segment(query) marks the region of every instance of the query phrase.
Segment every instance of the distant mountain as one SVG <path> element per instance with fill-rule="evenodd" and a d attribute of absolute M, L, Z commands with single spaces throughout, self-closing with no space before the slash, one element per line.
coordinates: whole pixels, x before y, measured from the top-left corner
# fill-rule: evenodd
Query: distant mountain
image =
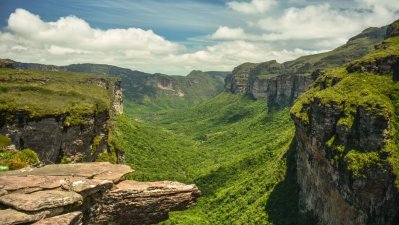
<path fill-rule="evenodd" d="M 81 73 L 86 73 L 119 77 L 122 79 L 122 87 L 127 106 L 127 112 L 134 114 L 149 114 L 167 109 L 181 109 L 192 105 L 215 96 L 223 91 L 225 78 L 230 72 L 213 71 L 207 72 L 197 71 L 193 71 L 186 76 L 174 76 L 156 73 L 157 74 L 151 74 L 110 65 L 102 64 L 74 64 L 66 66 L 60 66 L 31 63 L 23 63 L 10 60 L 0 60 L 0 67 L 11 67 L 23 69 L 49 70 L 52 71 L 67 71 Z"/>

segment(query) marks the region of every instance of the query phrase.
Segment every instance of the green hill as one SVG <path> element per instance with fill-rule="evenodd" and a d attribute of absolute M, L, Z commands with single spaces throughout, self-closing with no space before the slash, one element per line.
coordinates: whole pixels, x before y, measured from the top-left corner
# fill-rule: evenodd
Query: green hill
<path fill-rule="evenodd" d="M 299 74 L 305 74 L 310 75 L 310 73 L 317 69 L 337 67 L 350 62 L 353 60 L 358 59 L 371 52 L 374 50 L 374 46 L 383 40 L 386 34 L 387 26 L 379 28 L 372 27 L 365 30 L 361 33 L 349 39 L 347 43 L 331 51 L 323 53 L 313 55 L 303 56 L 297 59 L 283 63 L 286 69 L 287 68 L 289 72 Z"/>

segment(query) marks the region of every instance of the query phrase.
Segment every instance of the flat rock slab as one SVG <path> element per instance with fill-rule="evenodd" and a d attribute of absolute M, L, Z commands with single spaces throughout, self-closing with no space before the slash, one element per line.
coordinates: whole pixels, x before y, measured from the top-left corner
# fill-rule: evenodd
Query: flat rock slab
<path fill-rule="evenodd" d="M 168 212 L 176 210 L 184 210 L 196 204 L 197 199 L 201 193 L 195 185 L 187 185 L 177 182 L 164 181 L 160 182 L 140 182 L 127 180 L 117 184 L 115 188 L 108 192 L 93 206 L 92 215 L 89 222 L 91 224 L 105 224 L 109 221 L 112 221 L 116 224 L 151 224 L 158 223 L 168 218 Z"/>
<path fill-rule="evenodd" d="M 45 217 L 41 215 L 32 215 L 21 212 L 11 209 L 7 209 L 5 210 L 0 210 L 0 224 L 5 225 L 21 224 L 26 223 L 35 222 Z"/>
<path fill-rule="evenodd" d="M 87 179 L 79 179 L 75 177 L 71 178 L 65 178 L 65 181 L 61 187 L 66 190 L 72 191 L 76 192 L 80 194 L 84 197 L 88 196 L 101 191 L 105 191 L 111 189 L 114 185 L 112 181 L 107 180 Z"/>
<path fill-rule="evenodd" d="M 0 197 L 0 203 L 11 207 L 20 210 L 24 211 L 33 212 L 45 209 L 49 209 L 66 206 L 74 204 L 80 205 L 83 201 L 83 197 L 75 192 L 62 191 L 50 190 L 48 191 L 40 191 L 29 194 L 14 193 L 6 195 Z"/>
<path fill-rule="evenodd" d="M 90 179 L 110 180 L 115 183 L 119 181 L 124 175 L 133 171 L 129 166 L 125 165 L 117 164 L 113 164 L 106 162 L 95 162 L 93 163 L 88 163 L 66 164 L 57 164 L 49 165 L 39 168 L 26 168 L 18 170 L 5 172 L 0 174 L 0 176 L 12 176 L 10 175 L 19 176 L 23 175 L 50 176 L 73 176 L 82 177 Z"/>
<path fill-rule="evenodd" d="M 47 189 L 53 189 L 61 186 L 62 182 L 62 179 L 58 179 L 57 177 L 33 176 L 0 176 L 0 184 L 3 184 L 3 187 L 0 188 L 9 192 L 18 190 L 30 188 Z"/>
<path fill-rule="evenodd" d="M 33 222 L 38 221 L 46 217 L 60 214 L 63 212 L 62 208 L 59 208 L 55 209 L 42 211 L 35 213 L 27 213 L 14 210 L 15 209 L 10 209 L 0 210 L 0 225 L 4 225 L 24 224 Z"/>
<path fill-rule="evenodd" d="M 79 163 L 73 164 L 48 165 L 40 168 L 27 168 L 14 171 L 0 172 L 0 208 L 0 225 L 7 224 L 30 224 L 43 225 L 52 224 L 79 225 L 83 223 L 88 224 L 152 224 L 167 220 L 169 211 L 186 209 L 196 204 L 196 200 L 200 196 L 200 192 L 195 185 L 186 185 L 181 183 L 168 181 L 152 182 L 122 181 L 124 175 L 133 171 L 129 166 L 109 163 Z M 75 210 L 78 212 L 70 212 Z"/>
<path fill-rule="evenodd" d="M 130 180 L 125 180 L 127 181 L 123 181 L 116 185 L 117 189 L 116 190 L 136 191 L 157 192 L 171 192 L 176 191 L 180 193 L 183 192 L 191 192 L 194 190 L 198 190 L 198 188 L 194 185 L 188 185 L 178 182 L 167 181 L 149 182 L 141 182 Z"/>
<path fill-rule="evenodd" d="M 82 224 L 82 218 L 83 216 L 81 212 L 74 212 L 70 213 L 62 215 L 44 219 L 40 221 L 33 224 L 34 225 L 78 225 Z"/>

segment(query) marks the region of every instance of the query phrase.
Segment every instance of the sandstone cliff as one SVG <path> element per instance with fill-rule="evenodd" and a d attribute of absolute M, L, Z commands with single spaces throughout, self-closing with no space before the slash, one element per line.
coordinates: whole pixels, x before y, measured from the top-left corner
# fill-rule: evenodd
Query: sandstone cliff
<path fill-rule="evenodd" d="M 311 76 L 312 72 L 318 69 L 334 67 L 342 65 L 351 61 L 362 57 L 373 50 L 373 45 L 379 43 L 385 36 L 386 27 L 380 28 L 371 28 L 367 29 L 360 34 L 352 38 L 344 45 L 335 49 L 332 51 L 314 55 L 304 56 L 297 59 L 280 64 L 274 60 L 261 63 L 245 63 L 235 68 L 231 75 L 227 76 L 225 80 L 225 89 L 233 93 L 244 93 L 252 95 L 255 99 L 264 98 L 267 100 L 269 107 L 283 107 L 291 105 L 300 94 L 304 93 L 313 81 L 315 77 Z"/>
<path fill-rule="evenodd" d="M 110 79 L 83 75 L 65 74 L 60 74 L 52 72 L 46 72 L 3 69 L 0 75 L 2 92 L 0 93 L 6 101 L 0 108 L 0 134 L 9 137 L 17 149 L 29 148 L 37 152 L 41 161 L 45 163 L 52 163 L 80 161 L 94 161 L 101 152 L 108 150 L 109 119 L 123 112 L 122 92 L 120 80 L 114 78 Z"/>
<path fill-rule="evenodd" d="M 376 46 L 376 50 L 343 68 L 326 70 L 304 95 L 300 97 L 291 110 L 291 115 L 295 122 L 298 145 L 297 168 L 297 178 L 300 188 L 300 209 L 305 213 L 314 214 L 319 220 L 319 224 L 330 225 L 354 225 L 361 224 L 386 225 L 399 223 L 398 140 L 398 122 L 397 115 L 398 111 L 399 83 L 394 80 L 398 73 L 397 66 L 399 59 L 399 40 L 397 36 L 386 40 L 380 45 Z M 393 33 L 389 27 L 388 31 Z"/>
<path fill-rule="evenodd" d="M 196 204 L 196 199 L 200 196 L 200 192 L 195 185 L 186 185 L 176 182 L 163 181 L 159 182 L 141 182 L 122 180 L 123 176 L 133 171 L 128 166 L 105 163 L 82 163 L 79 164 L 49 165 L 41 168 L 27 168 L 20 170 L 0 173 L 0 224 L 4 225 L 19 224 L 33 224 L 37 225 L 52 224 L 66 224 L 70 225 L 87 224 L 154 224 L 168 219 L 168 211 L 183 210 Z"/>

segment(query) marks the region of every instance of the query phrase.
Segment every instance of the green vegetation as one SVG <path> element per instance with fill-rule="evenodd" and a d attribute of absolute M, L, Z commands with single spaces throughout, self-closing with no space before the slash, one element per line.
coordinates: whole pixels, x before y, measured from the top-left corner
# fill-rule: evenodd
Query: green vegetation
<path fill-rule="evenodd" d="M 114 66 L 99 64 L 74 64 L 62 68 L 68 71 L 90 73 L 98 75 L 104 75 L 120 77 L 122 80 L 122 85 L 125 102 L 126 114 L 139 118 L 144 118 L 155 113 L 171 110 L 180 109 L 184 109 L 205 100 L 213 97 L 220 93 L 224 87 L 224 77 L 229 73 L 212 71 L 208 72 L 193 71 L 186 76 L 172 76 L 161 74 L 150 74 Z"/>
<path fill-rule="evenodd" d="M 37 118 L 54 115 L 60 115 L 64 114 L 69 115 L 65 121 L 66 126 L 80 124 L 85 122 L 85 116 L 96 113 L 108 110 L 110 102 L 110 95 L 106 89 L 96 85 L 96 82 L 107 82 L 107 80 L 102 78 L 98 78 L 88 75 L 65 72 L 57 72 L 29 70 L 0 69 L 0 112 L 4 113 L 1 117 L 6 119 L 18 112 L 26 113 L 31 118 Z"/>
<path fill-rule="evenodd" d="M 8 146 L 12 144 L 11 140 L 8 138 L 2 135 L 0 135 L 0 149 L 5 148 L 3 147 Z"/>
<path fill-rule="evenodd" d="M 353 64 L 364 63 L 372 62 L 378 59 L 383 58 L 389 56 L 394 56 L 399 57 L 398 48 L 399 50 L 399 37 L 395 37 L 384 40 L 381 44 L 377 45 L 377 49 L 369 54 L 366 55 L 360 59 L 353 62 Z"/>
<path fill-rule="evenodd" d="M 384 38 L 386 31 L 386 26 L 381 28 L 369 28 L 365 30 L 360 34 L 352 38 L 345 44 L 331 51 L 326 52 L 312 55 L 304 56 L 292 61 L 286 62 L 283 65 L 291 72 L 298 74 L 310 75 L 313 71 L 317 69 L 332 68 L 336 67 L 341 66 L 352 61 L 353 60 L 358 59 L 371 52 L 374 50 L 374 45 L 380 43 Z"/>
<path fill-rule="evenodd" d="M 374 168 L 384 168 L 384 164 L 383 161 L 380 156 L 377 152 L 360 152 L 356 150 L 350 150 L 345 156 L 345 161 L 348 162 L 348 169 L 352 172 L 355 177 L 358 177 L 367 178 L 366 174 L 367 170 L 367 169 Z"/>
<path fill-rule="evenodd" d="M 29 149 L 25 149 L 21 151 L 20 151 L 13 149 L 8 149 L 5 147 L 12 145 L 12 141 L 8 138 L 6 136 L 0 135 L 0 171 L 2 171 L 13 170 L 22 168 L 38 163 L 39 161 L 38 155 L 33 150 Z"/>
<path fill-rule="evenodd" d="M 13 170 L 22 168 L 38 163 L 39 161 L 37 154 L 32 150 L 28 149 L 23 149 L 25 150 L 18 151 L 14 151 L 0 150 L 0 171 L 9 170 Z"/>
<path fill-rule="evenodd" d="M 175 180 L 187 183 L 194 183 L 198 185 L 203 194 L 198 205 L 188 211 L 172 213 L 171 218 L 166 224 L 298 224 L 297 194 L 295 157 L 294 126 L 288 115 L 288 109 L 267 113 L 265 101 L 256 101 L 247 96 L 222 93 L 214 98 L 196 105 L 188 109 L 159 114 L 144 123 L 136 121 L 126 116 L 122 116 L 118 118 L 114 137 L 117 145 L 126 151 L 126 163 L 133 167 L 136 171 L 127 177 L 131 179 L 147 181 L 164 180 Z"/>
<path fill-rule="evenodd" d="M 348 135 L 357 125 L 355 120 L 358 116 L 359 110 L 364 110 L 373 118 L 377 121 L 389 119 L 391 124 L 388 128 L 385 140 L 381 149 L 367 150 L 357 146 L 344 146 L 336 136 L 326 142 L 326 146 L 332 151 L 331 160 L 332 164 L 338 167 L 340 163 L 344 163 L 347 169 L 356 177 L 363 178 L 367 178 L 367 170 L 374 168 L 384 169 L 392 167 L 395 174 L 399 174 L 399 153 L 396 147 L 399 145 L 397 132 L 398 128 L 399 98 L 399 83 L 392 80 L 393 73 L 382 75 L 356 72 L 354 73 L 348 73 L 345 67 L 326 70 L 325 75 L 318 78 L 311 88 L 297 100 L 296 104 L 291 108 L 291 113 L 305 124 L 309 124 L 310 104 L 316 104 L 331 108 L 341 114 L 337 124 L 339 128 L 344 130 Z M 367 55 L 362 59 L 367 60 L 374 57 L 383 57 L 379 48 L 375 51 Z M 392 38 L 383 43 L 392 43 Z M 362 64 L 366 61 L 356 61 Z M 399 184 L 399 178 L 395 181 Z M 395 46 L 397 51 L 399 46 Z"/>

